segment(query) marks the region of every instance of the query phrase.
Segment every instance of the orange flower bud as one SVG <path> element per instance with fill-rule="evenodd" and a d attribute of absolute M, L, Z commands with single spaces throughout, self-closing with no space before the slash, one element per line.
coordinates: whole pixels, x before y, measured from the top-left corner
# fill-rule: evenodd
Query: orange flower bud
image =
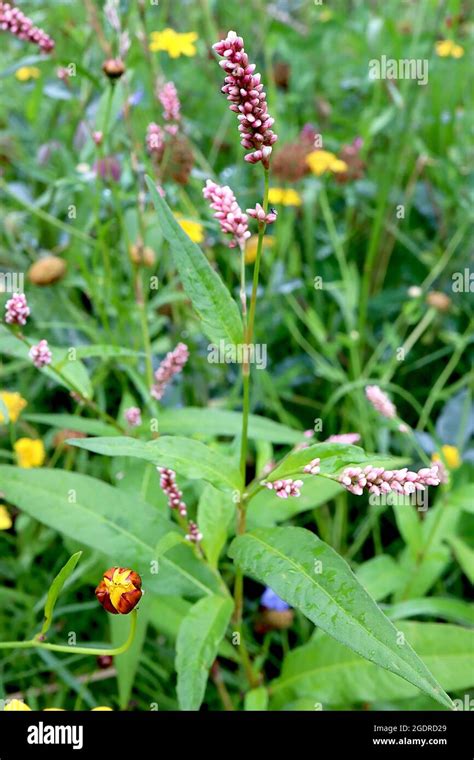
<path fill-rule="evenodd" d="M 102 68 L 107 77 L 112 80 L 117 79 L 121 77 L 125 71 L 125 65 L 120 58 L 110 58 L 103 62 Z"/>
<path fill-rule="evenodd" d="M 129 614 L 138 603 L 142 595 L 141 587 L 142 583 L 141 578 L 137 573 L 129 569 L 120 567 L 114 567 L 107 570 L 104 574 L 103 579 L 96 588 L 95 593 L 98 600 L 105 610 L 113 614 Z"/>

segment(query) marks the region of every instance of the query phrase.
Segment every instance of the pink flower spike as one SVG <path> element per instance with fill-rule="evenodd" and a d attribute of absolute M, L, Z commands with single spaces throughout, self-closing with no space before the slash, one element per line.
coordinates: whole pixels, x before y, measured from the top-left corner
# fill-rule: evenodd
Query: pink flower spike
<path fill-rule="evenodd" d="M 53 50 L 55 43 L 43 30 L 35 26 L 31 20 L 19 9 L 6 2 L 0 2 L 0 30 L 9 32 L 20 39 L 31 42 L 37 45 L 42 52 L 50 53 Z"/>
<path fill-rule="evenodd" d="M 151 394 L 155 399 L 160 400 L 163 396 L 167 386 L 174 376 L 180 373 L 188 360 L 189 356 L 189 350 L 185 344 L 179 343 L 174 350 L 168 353 L 155 373 L 155 378 L 156 382 L 151 389 Z"/>
<path fill-rule="evenodd" d="M 124 416 L 128 424 L 132 427 L 137 427 L 142 424 L 141 411 L 138 407 L 129 407 L 124 412 Z"/>
<path fill-rule="evenodd" d="M 270 224 L 276 221 L 277 217 L 277 213 L 273 211 L 266 213 L 261 205 L 257 203 L 255 208 L 246 210 L 248 215 L 258 220 L 262 224 Z"/>
<path fill-rule="evenodd" d="M 150 155 L 155 156 L 160 159 L 164 150 L 165 140 L 165 136 L 162 127 L 152 122 L 147 127 L 146 141 L 147 149 Z"/>
<path fill-rule="evenodd" d="M 303 480 L 283 479 L 272 482 L 264 482 L 260 483 L 270 490 L 274 490 L 277 497 L 285 499 L 289 497 L 299 497 L 301 494 L 300 490 L 303 485 Z"/>
<path fill-rule="evenodd" d="M 357 495 L 362 495 L 364 488 L 370 493 L 378 495 L 392 491 L 408 495 L 413 493 L 417 490 L 424 490 L 427 485 L 437 486 L 440 482 L 440 475 L 437 467 L 423 468 L 417 472 L 409 471 L 405 468 L 398 470 L 386 470 L 368 465 L 363 471 L 357 467 L 347 467 L 338 478 L 340 483 L 349 491 Z"/>
<path fill-rule="evenodd" d="M 21 293 L 14 293 L 10 299 L 5 303 L 5 319 L 6 323 L 24 326 L 30 313 L 30 309 L 27 303 L 26 296 Z"/>
<path fill-rule="evenodd" d="M 193 543 L 197 544 L 201 542 L 203 538 L 203 534 L 199 530 L 197 524 L 192 521 L 189 521 L 188 528 L 188 534 L 184 537 L 189 541 Z"/>
<path fill-rule="evenodd" d="M 356 443 L 360 441 L 361 436 L 357 433 L 348 433 L 346 434 L 332 435 L 325 441 L 328 442 L 346 444 L 351 445 Z"/>
<path fill-rule="evenodd" d="M 157 469 L 160 475 L 160 487 L 166 495 L 168 499 L 168 504 L 171 510 L 177 509 L 179 513 L 183 517 L 187 515 L 187 509 L 186 505 L 182 499 L 182 493 L 179 489 L 176 483 L 176 474 L 172 469 L 158 467 Z"/>
<path fill-rule="evenodd" d="M 33 362 L 34 366 L 40 369 L 52 363 L 52 354 L 48 346 L 48 342 L 44 339 L 36 345 L 32 346 L 29 352 L 29 356 Z"/>
<path fill-rule="evenodd" d="M 236 31 L 229 31 L 226 39 L 220 41 L 213 46 L 215 50 L 223 59 L 219 64 L 226 74 L 222 90 L 230 104 L 229 108 L 238 115 L 241 144 L 246 150 L 252 151 L 245 156 L 245 160 L 252 164 L 261 161 L 268 170 L 272 147 L 278 138 L 271 128 L 274 122 L 268 113 L 266 97 L 260 74 L 255 74 L 255 65 L 249 63 L 248 56 L 245 51 L 243 39 L 237 36 Z"/>
<path fill-rule="evenodd" d="M 216 212 L 214 216 L 219 222 L 223 233 L 233 236 L 229 244 L 229 248 L 233 248 L 237 246 L 242 249 L 246 240 L 252 235 L 248 229 L 247 215 L 243 213 L 237 202 L 234 194 L 229 186 L 221 186 L 208 179 L 206 185 L 203 189 L 203 195 L 205 199 L 210 201 L 211 208 Z"/>
<path fill-rule="evenodd" d="M 303 472 L 313 475 L 317 475 L 320 471 L 320 458 L 316 458 L 312 460 L 303 468 Z"/>
<path fill-rule="evenodd" d="M 379 386 L 375 385 L 365 387 L 365 393 L 367 398 L 374 408 L 383 416 L 392 420 L 396 415 L 397 411 L 395 405 L 390 400 L 387 395 L 383 392 Z"/>
<path fill-rule="evenodd" d="M 163 119 L 166 121 L 170 121 L 179 122 L 181 117 L 180 110 L 180 102 L 176 87 L 172 81 L 165 83 L 158 93 L 158 97 L 163 107 Z"/>

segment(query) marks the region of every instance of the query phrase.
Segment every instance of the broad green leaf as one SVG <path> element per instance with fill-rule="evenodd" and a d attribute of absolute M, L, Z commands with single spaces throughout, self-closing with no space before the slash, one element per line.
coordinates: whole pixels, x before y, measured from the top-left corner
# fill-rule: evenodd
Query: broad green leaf
<path fill-rule="evenodd" d="M 472 513 L 474 513 L 474 484 L 465 484 L 454 491 L 447 497 L 450 505 L 459 509 Z"/>
<path fill-rule="evenodd" d="M 310 476 L 302 475 L 301 478 L 304 482 L 300 497 L 292 499 L 283 500 L 276 497 L 274 491 L 263 489 L 257 493 L 248 505 L 247 518 L 249 528 L 260 527 L 271 527 L 278 523 L 283 522 L 297 515 L 326 503 L 345 490 L 342 486 L 337 482 L 318 476 Z"/>
<path fill-rule="evenodd" d="M 52 364 L 39 370 L 55 382 L 70 389 L 78 392 L 86 398 L 92 398 L 93 393 L 91 382 L 86 369 L 80 360 L 76 358 L 71 360 L 69 356 L 69 349 L 50 345 L 50 349 L 52 353 Z M 22 359 L 29 363 L 32 363 L 28 356 L 29 346 L 14 337 L 4 326 L 0 325 L 0 353 Z M 31 343 L 37 343 L 39 339 L 30 338 Z M 53 369 L 59 371 L 54 373 Z"/>
<path fill-rule="evenodd" d="M 356 655 L 348 648 L 335 641 L 325 634 L 318 632 L 311 643 L 293 650 L 285 658 L 281 676 L 270 684 L 273 708 L 281 708 L 282 704 L 296 698 L 312 697 L 313 702 L 320 701 L 324 707 L 414 697 L 420 693 L 412 684 Z M 424 664 L 425 669 L 430 671 L 446 690 L 453 691 L 471 688 L 474 684 L 474 631 L 448 624 L 404 622 L 400 624 L 400 630 L 411 643 Z"/>
<path fill-rule="evenodd" d="M 301 474 L 305 465 L 315 458 L 321 458 L 321 472 L 331 474 L 337 471 L 343 467 L 352 464 L 363 463 L 367 461 L 367 456 L 363 449 L 357 446 L 332 443 L 321 443 L 311 445 L 306 448 L 290 452 L 267 477 L 267 480 L 272 481 L 292 475 Z"/>
<path fill-rule="evenodd" d="M 41 631 L 41 634 L 46 634 L 51 625 L 53 616 L 54 608 L 59 595 L 65 583 L 74 570 L 83 552 L 79 551 L 71 556 L 70 558 L 60 571 L 53 581 L 49 589 L 45 605 L 44 614 L 44 620 Z"/>
<path fill-rule="evenodd" d="M 216 657 L 219 645 L 224 637 L 233 609 L 233 603 L 230 598 L 219 595 L 212 595 L 199 600 L 190 610 L 184 619 L 179 630 L 176 649 L 177 692 L 179 703 L 181 710 L 198 710 L 203 700 L 210 667 Z"/>
<path fill-rule="evenodd" d="M 241 434 L 242 426 L 242 413 L 238 412 L 214 408 L 210 409 L 191 407 L 177 409 L 166 409 L 161 411 L 159 417 L 159 434 L 175 434 L 189 436 L 197 433 L 211 437 L 216 436 L 235 436 Z M 293 444 L 302 440 L 302 433 L 287 426 L 260 416 L 251 414 L 249 418 L 249 438 L 268 441 L 280 444 Z"/>
<path fill-rule="evenodd" d="M 135 457 L 152 462 L 156 465 L 172 469 L 190 479 L 205 480 L 218 487 L 235 490 L 240 488 L 240 475 L 237 469 L 230 460 L 215 450 L 196 440 L 171 436 L 165 436 L 152 441 L 146 442 L 130 437 L 118 437 L 112 438 L 78 439 L 70 439 L 68 443 L 90 451 L 108 456 L 124 456 Z"/>
<path fill-rule="evenodd" d="M 268 707 L 268 701 L 269 697 L 267 688 L 262 686 L 251 690 L 246 693 L 244 703 L 244 711 L 266 711 Z"/>
<path fill-rule="evenodd" d="M 435 618 L 440 618 L 451 622 L 474 627 L 474 605 L 455 598 L 433 597 L 419 599 L 412 599 L 388 606 L 384 607 L 384 611 L 391 620 L 396 620 L 422 616 L 429 616 Z"/>
<path fill-rule="evenodd" d="M 98 550 L 119 566 L 131 567 L 142 576 L 144 588 L 158 594 L 185 594 L 196 598 L 204 594 L 210 594 L 218 589 L 217 579 L 196 557 L 189 546 L 177 546 L 159 558 L 159 571 L 155 573 L 152 562 L 156 561 L 156 546 L 162 537 L 171 531 L 179 530 L 176 524 L 162 517 L 155 508 L 135 496 L 131 499 L 127 494 L 95 478 L 57 469 L 51 470 L 45 468 L 26 470 L 0 464 L 0 484 L 6 499 L 34 518 L 82 544 Z"/>
<path fill-rule="evenodd" d="M 453 536 L 448 538 L 448 542 L 451 547 L 460 566 L 466 576 L 473 585 L 474 583 L 474 552 L 464 541 L 457 537 Z"/>
<path fill-rule="evenodd" d="M 323 630 L 365 658 L 402 677 L 444 705 L 452 708 L 451 701 L 407 642 L 400 645 L 397 630 L 358 581 L 345 561 L 330 547 L 312 533 L 302 528 L 288 527 L 284 528 L 262 529 L 235 538 L 228 553 L 245 572 L 273 590 L 288 603 L 298 609 Z"/>
<path fill-rule="evenodd" d="M 80 432 L 95 436 L 118 436 L 118 431 L 113 426 L 98 420 L 66 414 L 39 414 L 22 414 L 22 419 L 37 424 L 44 424 L 59 429 L 71 430 Z"/>
<path fill-rule="evenodd" d="M 403 583 L 405 576 L 396 561 L 390 555 L 379 555 L 369 560 L 358 567 L 356 571 L 356 577 L 376 602 L 383 599 L 398 589 Z"/>
<path fill-rule="evenodd" d="M 198 508 L 198 524 L 203 536 L 202 545 L 210 567 L 217 568 L 218 561 L 220 553 L 227 540 L 229 525 L 235 514 L 235 505 L 229 492 L 225 493 L 216 489 L 212 485 L 207 485 L 200 497 Z"/>
<path fill-rule="evenodd" d="M 241 344 L 243 340 L 243 327 L 238 307 L 217 272 L 212 268 L 200 248 L 190 240 L 173 215 L 167 204 L 160 196 L 152 179 L 146 176 L 147 184 L 156 210 L 161 230 L 171 249 L 173 260 L 178 270 L 185 291 L 190 299 L 197 314 L 202 322 L 203 330 L 211 341 L 218 344 L 222 339 L 227 344 Z"/>
<path fill-rule="evenodd" d="M 119 704 L 121 710 L 125 710 L 128 705 L 132 691 L 135 677 L 140 661 L 145 641 L 148 622 L 149 609 L 152 602 L 150 595 L 144 594 L 140 602 L 140 608 L 134 640 L 128 650 L 119 656 L 114 658 L 114 666 L 117 672 Z M 126 615 L 108 615 L 111 631 L 112 645 L 116 647 L 126 640 L 130 627 L 130 621 Z"/>

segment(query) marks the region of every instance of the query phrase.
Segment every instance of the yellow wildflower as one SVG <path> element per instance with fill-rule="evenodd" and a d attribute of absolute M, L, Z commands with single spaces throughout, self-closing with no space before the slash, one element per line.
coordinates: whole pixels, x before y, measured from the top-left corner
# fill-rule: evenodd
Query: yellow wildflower
<path fill-rule="evenodd" d="M 169 27 L 162 31 L 151 33 L 151 40 L 149 48 L 152 52 L 163 51 L 167 52 L 171 58 L 177 58 L 183 55 L 191 57 L 197 54 L 195 43 L 198 38 L 197 32 L 179 33 Z"/>
<path fill-rule="evenodd" d="M 112 708 L 105 706 L 99 706 L 95 708 L 90 709 L 92 710 L 90 711 L 113 711 Z"/>
<path fill-rule="evenodd" d="M 268 198 L 270 205 L 299 206 L 302 204 L 302 199 L 299 193 L 295 190 L 291 188 L 280 188 L 274 187 L 269 189 L 269 194 Z"/>
<path fill-rule="evenodd" d="M 39 68 L 31 66 L 25 66 L 19 68 L 15 73 L 16 79 L 22 82 L 28 81 L 31 79 L 37 79 L 40 77 L 41 73 Z"/>
<path fill-rule="evenodd" d="M 435 46 L 436 54 L 440 57 L 448 57 L 461 58 L 464 54 L 464 48 L 460 45 L 451 40 L 443 40 L 437 41 Z"/>
<path fill-rule="evenodd" d="M 442 445 L 441 450 L 444 460 L 450 469 L 454 469 L 458 468 L 461 464 L 461 458 L 459 450 L 456 446 L 448 445 Z M 437 462 L 442 461 L 442 456 L 437 452 L 433 454 L 432 459 L 433 462 Z"/>
<path fill-rule="evenodd" d="M 176 215 L 176 218 L 179 224 L 184 231 L 189 237 L 192 241 L 199 244 L 204 241 L 204 230 L 203 225 L 199 222 L 194 221 L 189 219 L 186 219 L 179 215 Z"/>
<path fill-rule="evenodd" d="M 40 439 L 33 439 L 24 437 L 17 440 L 13 446 L 17 456 L 18 466 L 24 468 L 40 467 L 44 462 L 46 455 L 45 449 L 43 443 Z"/>
<path fill-rule="evenodd" d="M 0 530 L 9 530 L 12 526 L 12 520 L 5 506 L 0 504 Z"/>
<path fill-rule="evenodd" d="M 246 241 L 245 252 L 245 263 L 249 264 L 254 262 L 256 258 L 258 242 L 258 235 L 253 235 Z M 274 238 L 266 236 L 263 240 L 263 250 L 270 248 L 274 245 Z"/>
<path fill-rule="evenodd" d="M 27 405 L 27 401 L 17 392 L 2 391 L 4 392 L 0 392 L 0 398 L 7 410 L 10 422 L 16 422 L 21 412 Z M 6 421 L 0 406 L 0 424 Z"/>
<path fill-rule="evenodd" d="M 327 171 L 330 171 L 334 173 L 341 173 L 347 170 L 348 168 L 347 164 L 336 156 L 334 153 L 323 150 L 317 150 L 310 153 L 306 158 L 306 160 L 313 174 L 320 176 Z"/>
<path fill-rule="evenodd" d="M 4 710 L 7 711 L 31 711 L 31 709 L 26 703 L 21 700 L 16 699 L 12 699 L 7 701 Z"/>

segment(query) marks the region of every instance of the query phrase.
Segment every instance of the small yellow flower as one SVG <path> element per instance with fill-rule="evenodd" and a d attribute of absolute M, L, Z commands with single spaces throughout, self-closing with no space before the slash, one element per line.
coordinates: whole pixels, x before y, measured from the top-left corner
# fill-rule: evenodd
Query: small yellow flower
<path fill-rule="evenodd" d="M 179 215 L 176 215 L 176 218 L 179 224 L 184 231 L 189 237 L 192 241 L 199 244 L 204 241 L 204 230 L 203 225 L 199 222 L 194 221 L 189 219 L 186 219 Z"/>
<path fill-rule="evenodd" d="M 112 708 L 105 706 L 99 706 L 95 708 L 90 709 L 92 710 L 90 711 L 113 711 Z"/>
<path fill-rule="evenodd" d="M 457 447 L 450 445 L 442 445 L 441 450 L 442 454 L 446 463 L 450 469 L 455 469 L 461 466 L 461 458 L 460 453 Z M 438 462 L 442 461 L 442 456 L 437 452 L 433 454 L 432 459 L 433 462 Z"/>
<path fill-rule="evenodd" d="M 320 176 L 327 171 L 330 171 L 334 173 L 340 173 L 345 171 L 349 168 L 346 163 L 337 157 L 334 153 L 323 150 L 317 150 L 310 153 L 306 158 L 306 160 L 313 174 Z"/>
<path fill-rule="evenodd" d="M 300 194 L 292 188 L 280 188 L 274 187 L 269 189 L 269 194 L 268 198 L 270 205 L 298 206 L 302 206 L 302 199 Z"/>
<path fill-rule="evenodd" d="M 245 263 L 250 264 L 254 262 L 256 258 L 258 243 L 258 235 L 253 235 L 246 241 L 245 252 Z M 263 250 L 271 248 L 274 244 L 274 239 L 267 236 L 263 238 Z"/>
<path fill-rule="evenodd" d="M 439 57 L 448 57 L 461 58 L 464 54 L 464 48 L 460 45 L 451 40 L 441 40 L 436 42 L 435 48 L 436 52 Z"/>
<path fill-rule="evenodd" d="M 0 530 L 9 530 L 12 526 L 12 520 L 5 506 L 0 504 Z"/>
<path fill-rule="evenodd" d="M 28 81 L 31 79 L 37 79 L 40 77 L 41 73 L 39 68 L 31 66 L 25 66 L 19 68 L 15 73 L 16 79 L 22 82 Z"/>
<path fill-rule="evenodd" d="M 198 38 L 197 32 L 179 33 L 169 27 L 160 32 L 152 32 L 149 48 L 152 52 L 164 51 L 168 53 L 171 58 L 177 58 L 182 55 L 190 57 L 195 56 L 197 51 L 194 43 Z"/>
<path fill-rule="evenodd" d="M 18 466 L 24 468 L 40 467 L 44 462 L 46 455 L 45 449 L 43 443 L 40 439 L 33 439 L 24 437 L 17 440 L 13 446 L 17 456 Z"/>
<path fill-rule="evenodd" d="M 27 405 L 27 401 L 17 392 L 2 391 L 4 392 L 0 392 L 0 398 L 7 410 L 10 422 L 16 422 L 21 412 Z M 4 423 L 6 421 L 0 406 L 0 423 Z"/>
<path fill-rule="evenodd" d="M 6 704 L 4 710 L 7 711 L 31 711 L 31 709 L 26 703 L 21 700 L 15 699 L 10 699 Z"/>

